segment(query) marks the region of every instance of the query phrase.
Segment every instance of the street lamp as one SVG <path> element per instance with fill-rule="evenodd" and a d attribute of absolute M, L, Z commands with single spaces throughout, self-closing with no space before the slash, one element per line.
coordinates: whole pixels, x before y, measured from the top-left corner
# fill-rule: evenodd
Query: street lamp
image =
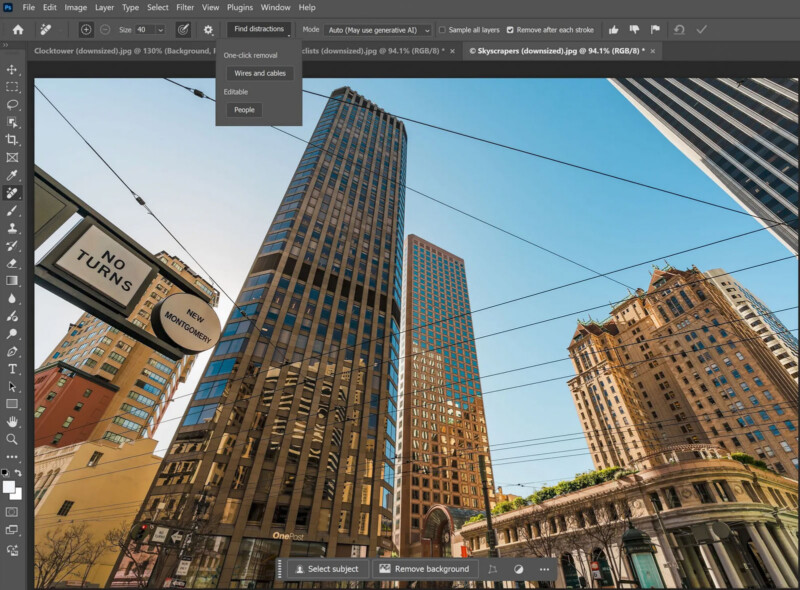
<path fill-rule="evenodd" d="M 634 527 L 629 518 L 628 523 L 629 527 L 622 536 L 622 544 L 640 588 L 665 588 L 664 582 L 654 557 L 655 549 L 648 534 Z"/>

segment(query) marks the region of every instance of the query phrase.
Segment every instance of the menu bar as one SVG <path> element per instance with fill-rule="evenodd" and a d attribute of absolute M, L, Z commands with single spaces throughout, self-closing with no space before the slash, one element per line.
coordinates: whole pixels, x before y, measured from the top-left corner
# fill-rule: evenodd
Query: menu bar
<path fill-rule="evenodd" d="M 237 17 L 308 17 L 327 18 L 348 15 L 370 18 L 390 17 L 397 14 L 397 4 L 369 0 L 316 0 L 294 1 L 269 0 L 261 2 L 167 2 L 131 0 L 119 3 L 113 0 L 98 2 L 44 2 L 40 1 L 10 2 L 13 13 L 54 17 L 109 17 L 180 16 L 232 18 Z M 589 18 L 623 18 L 632 15 L 653 18 L 664 17 L 664 3 L 650 3 L 639 0 L 567 0 L 560 2 L 531 2 L 527 0 L 495 0 L 488 2 L 477 0 L 405 0 L 402 4 L 403 13 L 421 17 L 440 18 L 447 15 L 458 15 L 464 18 L 485 18 L 500 14 L 511 15 L 522 18 L 556 18 L 568 13 Z M 770 2 L 754 3 L 749 0 L 672 0 L 669 4 L 670 14 L 682 14 L 689 18 L 708 18 L 723 13 L 733 18 L 772 17 L 800 17 L 800 4 L 795 0 L 774 0 Z"/>

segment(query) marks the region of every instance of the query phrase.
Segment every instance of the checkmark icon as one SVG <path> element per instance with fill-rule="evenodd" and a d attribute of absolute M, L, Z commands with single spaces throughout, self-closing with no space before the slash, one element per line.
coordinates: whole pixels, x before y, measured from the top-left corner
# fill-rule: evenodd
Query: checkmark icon
<path fill-rule="evenodd" d="M 708 25 L 704 25 L 702 28 L 698 28 L 696 29 L 698 33 L 698 34 L 702 34 L 708 27 Z"/>

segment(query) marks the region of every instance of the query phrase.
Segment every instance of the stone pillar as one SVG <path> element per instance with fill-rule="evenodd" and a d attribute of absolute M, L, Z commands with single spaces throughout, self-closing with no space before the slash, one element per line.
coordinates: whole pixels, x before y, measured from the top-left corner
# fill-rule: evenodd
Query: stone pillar
<path fill-rule="evenodd" d="M 673 546 L 670 538 L 670 534 L 662 530 L 656 530 L 656 537 L 659 542 L 659 548 L 662 559 L 667 563 L 658 565 L 664 578 L 665 584 L 669 587 L 670 578 L 675 588 L 682 588 L 682 581 L 679 572 L 680 565 L 677 556 L 673 550 Z M 666 564 L 671 564 L 675 567 L 670 567 Z"/>
<path fill-rule="evenodd" d="M 776 562 L 781 572 L 789 587 L 797 587 L 797 578 L 791 568 L 785 555 L 777 545 L 771 532 L 764 522 L 757 522 L 756 527 Z"/>
<path fill-rule="evenodd" d="M 711 577 L 715 588 L 726 588 L 727 584 L 714 558 L 713 553 L 708 544 L 701 544 L 699 547 L 701 554 L 708 567 L 711 571 Z"/>
<path fill-rule="evenodd" d="M 785 579 L 779 567 L 761 536 L 753 523 L 746 523 L 745 526 L 763 562 L 775 584 L 777 588 L 785 588 L 790 586 Z"/>
<path fill-rule="evenodd" d="M 746 585 L 741 576 L 735 560 L 735 556 L 731 556 L 728 548 L 725 544 L 714 532 L 710 524 L 706 524 L 711 536 L 714 540 L 713 547 L 716 553 L 732 587 L 739 588 L 744 588 Z"/>
<path fill-rule="evenodd" d="M 789 532 L 784 527 L 782 522 L 774 529 L 774 535 L 786 558 L 793 572 L 798 572 L 798 545 L 796 541 L 792 542 Z"/>
<path fill-rule="evenodd" d="M 702 564 L 693 548 L 695 546 L 685 541 L 684 537 L 682 545 L 682 549 L 685 559 L 684 563 L 688 565 L 687 569 L 691 571 L 694 577 L 693 583 L 695 584 L 694 587 L 701 588 L 708 588 L 712 586 L 711 582 L 708 578 L 704 565 Z"/>

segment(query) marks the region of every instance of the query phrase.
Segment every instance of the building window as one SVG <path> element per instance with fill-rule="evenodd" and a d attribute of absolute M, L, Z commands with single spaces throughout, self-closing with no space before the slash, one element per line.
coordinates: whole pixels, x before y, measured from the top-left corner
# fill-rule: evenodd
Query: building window
<path fill-rule="evenodd" d="M 67 516 L 69 512 L 74 504 L 74 503 L 75 502 L 71 501 L 66 500 L 68 501 L 64 501 L 57 513 L 58 516 Z"/>
<path fill-rule="evenodd" d="M 726 481 L 720 480 L 715 480 L 713 483 L 715 489 L 720 498 L 724 502 L 734 502 L 734 497 Z"/>
<path fill-rule="evenodd" d="M 78 402 L 74 407 L 75 412 L 76 411 L 80 411 L 82 408 L 84 404 L 82 402 Z"/>
<path fill-rule="evenodd" d="M 669 487 L 664 490 L 667 504 L 668 508 L 681 508 L 681 503 L 679 497 L 674 487 Z"/>
<path fill-rule="evenodd" d="M 62 425 L 62 427 L 67 428 L 71 425 L 72 421 L 74 421 L 74 417 L 72 416 L 68 416 Z"/>
<path fill-rule="evenodd" d="M 707 484 L 704 482 L 700 482 L 698 483 L 694 483 L 693 486 L 701 502 L 705 504 L 711 503 L 715 503 Z"/>
<path fill-rule="evenodd" d="M 53 438 L 52 443 L 54 445 L 58 444 L 58 443 L 61 439 L 63 437 L 63 433 L 56 433 Z"/>
<path fill-rule="evenodd" d="M 88 467 L 91 467 L 96 466 L 103 454 L 103 453 L 96 451 L 95 451 L 90 458 L 90 459 L 87 464 Z"/>
<path fill-rule="evenodd" d="M 38 418 L 39 417 L 43 414 L 47 407 L 43 406 L 39 406 L 34 413 L 34 418 Z"/>

